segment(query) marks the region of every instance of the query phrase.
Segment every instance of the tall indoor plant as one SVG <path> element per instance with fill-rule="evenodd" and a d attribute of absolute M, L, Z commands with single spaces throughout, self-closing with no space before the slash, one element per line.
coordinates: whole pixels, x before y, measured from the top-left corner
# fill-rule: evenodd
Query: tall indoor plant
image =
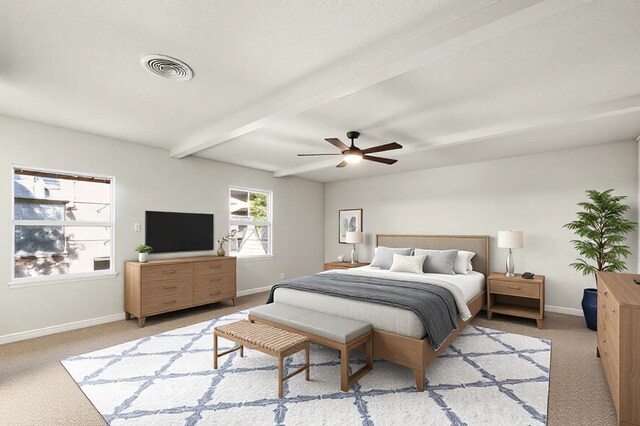
<path fill-rule="evenodd" d="M 581 257 L 569 265 L 586 276 L 595 275 L 597 271 L 620 272 L 627 269 L 624 259 L 630 255 L 629 247 L 624 245 L 626 234 L 636 229 L 637 223 L 627 219 L 623 216 L 631 209 L 628 205 L 622 203 L 626 196 L 613 195 L 613 188 L 605 191 L 587 190 L 589 201 L 577 203 L 583 209 L 577 213 L 577 219 L 563 226 L 575 233 L 580 238 L 571 241 Z M 582 306 L 588 329 L 597 330 L 597 288 L 586 288 L 583 295 Z"/>

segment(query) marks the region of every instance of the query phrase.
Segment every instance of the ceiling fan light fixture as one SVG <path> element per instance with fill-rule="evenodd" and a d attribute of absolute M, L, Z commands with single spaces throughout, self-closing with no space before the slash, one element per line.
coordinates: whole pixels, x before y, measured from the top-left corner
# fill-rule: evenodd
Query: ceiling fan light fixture
<path fill-rule="evenodd" d="M 349 153 L 344 156 L 344 161 L 345 161 L 350 164 L 354 164 L 358 163 L 362 161 L 363 155 L 360 153 Z"/>

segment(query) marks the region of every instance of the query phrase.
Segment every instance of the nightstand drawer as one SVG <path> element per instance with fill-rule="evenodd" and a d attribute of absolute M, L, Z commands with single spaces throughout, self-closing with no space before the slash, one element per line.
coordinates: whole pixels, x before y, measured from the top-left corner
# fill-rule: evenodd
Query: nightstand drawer
<path fill-rule="evenodd" d="M 514 282 L 496 280 L 494 279 L 490 281 L 490 289 L 491 293 L 522 297 L 535 298 L 540 298 L 540 285 L 536 283 Z"/>
<path fill-rule="evenodd" d="M 339 269 L 350 269 L 352 268 L 365 266 L 369 265 L 368 263 L 364 263 L 360 262 L 356 263 L 344 262 L 327 262 L 325 263 L 324 264 L 324 271 Z"/>

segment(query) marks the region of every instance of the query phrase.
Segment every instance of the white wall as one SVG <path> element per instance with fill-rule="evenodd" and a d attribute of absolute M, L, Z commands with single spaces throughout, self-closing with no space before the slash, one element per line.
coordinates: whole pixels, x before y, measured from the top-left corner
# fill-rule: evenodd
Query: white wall
<path fill-rule="evenodd" d="M 337 210 L 351 208 L 363 208 L 363 223 L 366 243 L 359 246 L 360 260 L 367 261 L 372 259 L 376 233 L 421 234 L 479 234 L 491 236 L 491 267 L 493 271 L 504 271 L 506 251 L 496 247 L 497 230 L 523 230 L 525 238 L 524 249 L 514 251 L 516 272 L 529 271 L 546 276 L 546 305 L 579 309 L 583 288 L 593 286 L 593 280 L 582 276 L 567 266 L 577 256 L 570 243 L 573 234 L 561 226 L 575 218 L 576 204 L 585 199 L 585 190 L 614 188 L 617 194 L 628 195 L 627 203 L 632 207 L 630 218 L 638 218 L 638 147 L 635 141 L 625 142 L 449 167 L 325 184 L 325 260 L 334 260 L 340 253 L 349 257 L 350 246 L 337 244 Z M 637 232 L 629 235 L 628 244 L 634 253 L 627 261 L 630 272 L 636 272 L 638 263 L 637 256 L 638 239 Z"/>
<path fill-rule="evenodd" d="M 137 259 L 133 248 L 144 241 L 144 232 L 133 232 L 134 222 L 144 223 L 144 210 L 158 210 L 214 213 L 216 239 L 225 234 L 228 228 L 228 187 L 232 185 L 273 191 L 274 219 L 273 260 L 238 262 L 238 292 L 271 285 L 279 279 L 282 271 L 289 277 L 314 273 L 322 270 L 323 206 L 323 184 L 296 178 L 274 178 L 268 173 L 192 157 L 181 160 L 171 159 L 166 151 L 107 138 L 0 116 L 0 197 L 3 206 L 0 210 L 0 295 L 0 342 L 18 339 L 13 334 L 105 317 L 111 318 L 123 313 L 123 261 Z M 115 266 L 120 275 L 112 279 L 65 283 L 19 289 L 9 288 L 11 253 L 11 172 L 13 163 L 21 165 L 116 176 L 116 251 Z M 304 255 L 299 254 L 304 247 Z"/>

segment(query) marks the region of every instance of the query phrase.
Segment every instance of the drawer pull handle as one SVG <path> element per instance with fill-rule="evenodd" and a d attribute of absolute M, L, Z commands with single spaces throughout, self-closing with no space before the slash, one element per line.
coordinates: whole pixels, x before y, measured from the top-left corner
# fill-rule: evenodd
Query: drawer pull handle
<path fill-rule="evenodd" d="M 611 310 L 612 313 L 615 313 L 615 309 L 613 307 Z"/>
<path fill-rule="evenodd" d="M 177 300 L 173 300 L 171 301 L 165 302 L 162 304 L 166 305 L 170 304 L 177 303 Z"/>
<path fill-rule="evenodd" d="M 222 266 L 219 264 L 215 265 L 209 265 L 210 270 L 211 269 L 219 268 Z"/>
<path fill-rule="evenodd" d="M 175 285 L 173 286 L 163 286 L 164 289 L 173 289 L 178 287 Z"/>
<path fill-rule="evenodd" d="M 221 292 L 220 291 L 213 293 L 209 293 L 210 296 L 216 296 L 221 294 Z"/>
<path fill-rule="evenodd" d="M 221 281 L 221 279 L 219 278 L 215 279 L 211 279 L 208 281 L 212 283 Z"/>
<path fill-rule="evenodd" d="M 605 291 L 604 294 L 606 296 L 608 296 L 608 291 Z"/>
<path fill-rule="evenodd" d="M 601 330 L 605 330 L 605 326 L 603 326 L 605 325 L 601 326 Z"/>
<path fill-rule="evenodd" d="M 608 356 L 610 354 L 607 352 L 605 352 L 605 356 Z"/>
<path fill-rule="evenodd" d="M 606 339 L 603 339 L 603 344 L 606 343 Z"/>
<path fill-rule="evenodd" d="M 174 274 L 177 272 L 174 270 L 172 271 L 163 271 L 163 274 Z"/>
<path fill-rule="evenodd" d="M 520 287 L 516 287 L 508 286 L 508 289 L 516 290 L 520 290 L 521 289 Z"/>

